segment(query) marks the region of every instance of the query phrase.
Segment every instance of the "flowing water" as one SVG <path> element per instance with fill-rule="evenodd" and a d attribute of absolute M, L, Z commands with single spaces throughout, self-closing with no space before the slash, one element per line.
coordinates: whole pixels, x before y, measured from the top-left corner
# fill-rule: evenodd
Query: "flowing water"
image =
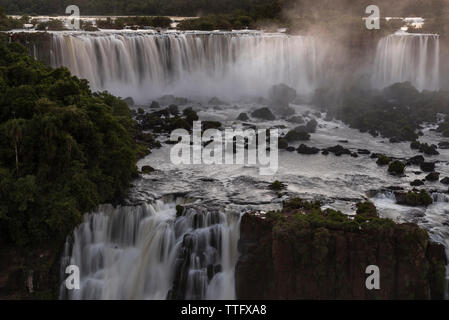
<path fill-rule="evenodd" d="M 409 81 L 419 90 L 430 90 L 434 91 L 440 89 L 439 60 L 440 51 L 439 48 L 439 36 L 430 34 L 419 34 L 397 33 L 399 34 L 390 35 L 381 39 L 378 44 L 374 66 L 373 85 L 378 88 L 383 88 L 394 83 L 400 82 Z"/>
<path fill-rule="evenodd" d="M 155 34 L 151 32 L 141 32 L 121 33 L 113 32 L 99 35 L 68 33 L 54 33 L 52 41 L 51 65 L 56 66 L 66 66 L 77 76 L 88 79 L 95 90 L 108 90 L 117 95 L 124 97 L 132 96 L 136 101 L 143 103 L 168 93 L 186 97 L 210 95 L 222 98 L 235 98 L 240 96 L 255 95 L 268 90 L 272 83 L 285 83 L 305 94 L 312 93 L 316 86 L 316 79 L 319 66 L 319 57 L 313 37 L 291 36 L 280 34 L 264 34 L 257 32 L 219 33 L 173 33 Z"/>
<path fill-rule="evenodd" d="M 281 208 L 282 200 L 295 195 L 307 199 L 321 199 L 324 205 L 352 215 L 355 211 L 355 203 L 363 199 L 372 199 L 382 215 L 400 222 L 415 222 L 430 232 L 432 239 L 449 247 L 449 200 L 446 187 L 438 182 L 425 184 L 431 190 L 435 203 L 427 208 L 396 205 L 393 193 L 384 190 L 388 185 L 410 189 L 410 181 L 426 177 L 416 166 L 407 166 L 404 178 L 393 177 L 366 155 L 355 158 L 347 156 L 301 155 L 296 152 L 279 151 L 279 171 L 273 176 L 260 176 L 257 165 L 174 165 L 170 160 L 170 145 L 165 145 L 139 161 L 138 166 L 150 165 L 157 170 L 134 181 L 127 205 L 115 208 L 104 204 L 95 213 L 86 215 L 85 220 L 68 239 L 62 265 L 62 277 L 66 264 L 81 266 L 81 290 L 68 291 L 61 285 L 61 299 L 235 299 L 234 270 L 238 257 L 239 222 L 242 213 L 256 210 L 267 211 Z M 176 34 L 165 35 L 133 33 L 129 36 L 119 33 L 92 36 L 85 34 L 58 34 L 54 36 L 54 65 L 64 64 L 78 75 L 86 77 L 98 88 L 121 91 L 143 102 L 155 95 L 189 93 L 190 102 L 181 108 L 192 107 L 197 110 L 201 120 L 220 120 L 224 127 L 238 128 L 245 124 L 235 120 L 240 112 L 250 112 L 265 105 L 258 99 L 242 98 L 242 96 L 263 96 L 270 85 L 283 81 L 297 88 L 300 93 L 309 91 L 316 86 L 319 70 L 316 42 L 309 38 L 251 33 L 237 34 Z M 357 131 L 338 121 L 325 119 L 325 114 L 316 115 L 312 106 L 294 104 L 295 113 L 307 119 L 317 118 L 318 126 L 307 145 L 323 148 L 340 144 L 354 151 L 360 148 L 400 158 L 408 158 L 417 154 L 405 143 L 392 144 L 388 140 Z M 402 63 L 403 59 L 390 57 L 398 55 L 415 41 L 428 43 L 418 48 L 433 46 L 431 36 L 426 40 L 414 36 L 406 39 L 383 39 L 379 44 L 376 63 L 393 63 L 405 76 L 413 73 L 414 65 Z M 429 158 L 438 162 L 436 169 L 444 177 L 449 177 L 449 150 L 439 150 L 441 154 Z M 295 125 L 284 120 L 247 122 L 260 128 L 280 128 L 284 134 Z M 436 125 L 427 124 L 423 130 L 422 142 L 437 143 L 443 140 L 434 130 Z M 282 197 L 267 187 L 275 180 L 283 181 L 288 187 Z M 227 101 L 209 105 L 192 96 L 209 97 L 218 96 Z M 424 77 L 434 77 L 434 65 L 424 71 Z M 184 209 L 177 212 L 177 205 L 182 205 Z"/>

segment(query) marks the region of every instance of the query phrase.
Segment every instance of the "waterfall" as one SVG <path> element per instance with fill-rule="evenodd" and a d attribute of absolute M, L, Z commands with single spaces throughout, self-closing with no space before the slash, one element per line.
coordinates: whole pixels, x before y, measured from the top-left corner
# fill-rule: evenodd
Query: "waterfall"
<path fill-rule="evenodd" d="M 301 94 L 311 94 L 316 87 L 316 76 L 319 63 L 315 42 L 312 37 L 292 36 L 281 34 L 267 34 L 255 32 L 241 33 L 236 32 L 214 33 L 164 33 L 158 34 L 140 32 L 104 33 L 99 34 L 67 33 L 52 33 L 51 65 L 55 67 L 66 66 L 78 77 L 88 79 L 93 90 L 107 90 L 116 95 L 124 97 L 131 96 L 137 101 L 143 103 L 166 94 L 173 94 L 185 97 L 216 96 L 223 99 L 241 96 L 264 96 L 272 84 L 285 83 L 294 88 Z"/>
<path fill-rule="evenodd" d="M 375 58 L 373 74 L 373 86 L 380 89 L 395 83 L 409 81 L 419 90 L 439 90 L 440 86 L 439 71 L 439 36 L 428 34 L 416 34 L 399 33 L 382 38 L 379 42 Z"/>
<path fill-rule="evenodd" d="M 72 239 L 68 239 L 61 265 L 61 281 L 60 298 L 67 299 L 235 299 L 234 270 L 238 257 L 237 244 L 239 236 L 240 215 L 207 210 L 203 208 L 193 207 L 185 208 L 182 214 L 177 216 L 175 203 L 165 203 L 158 201 L 152 205 L 146 204 L 135 206 L 114 208 L 110 205 L 102 205 L 96 213 L 86 215 L 84 221 L 74 232 Z M 67 290 L 65 284 L 65 268 L 69 265 L 78 266 L 80 271 L 80 290 Z"/>

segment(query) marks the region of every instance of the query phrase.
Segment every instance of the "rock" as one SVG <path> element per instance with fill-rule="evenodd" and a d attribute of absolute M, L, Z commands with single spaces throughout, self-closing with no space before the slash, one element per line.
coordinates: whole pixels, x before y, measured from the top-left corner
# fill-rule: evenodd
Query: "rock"
<path fill-rule="evenodd" d="M 135 102 L 134 104 L 134 101 L 132 97 L 128 97 L 122 100 L 129 106 L 134 106 Z"/>
<path fill-rule="evenodd" d="M 425 158 L 423 156 L 419 155 L 415 156 L 407 160 L 407 163 L 413 165 L 419 165 L 425 161 Z"/>
<path fill-rule="evenodd" d="M 437 148 L 437 146 L 432 144 L 433 145 L 429 145 L 426 143 L 422 144 L 421 144 L 419 149 L 420 151 L 427 155 L 439 155 L 440 153 L 436 150 Z"/>
<path fill-rule="evenodd" d="M 391 221 L 374 217 L 374 207 L 361 208 L 368 216 L 361 213 L 352 220 L 340 212 L 332 210 L 322 210 L 311 203 L 297 201 L 299 205 L 284 204 L 283 212 L 272 212 L 263 216 L 255 214 L 244 214 L 241 220 L 238 248 L 240 254 L 235 269 L 235 280 L 236 298 L 244 300 L 325 299 L 335 300 L 366 299 L 444 299 L 445 273 L 446 258 L 444 246 L 431 242 L 426 231 L 411 223 L 397 224 Z M 369 290 L 364 286 L 366 278 L 365 269 L 370 263 L 379 266 L 381 273 L 381 286 L 379 290 Z M 369 219 L 369 230 L 361 227 Z"/>
<path fill-rule="evenodd" d="M 310 136 L 307 132 L 303 131 L 297 131 L 294 129 L 292 130 L 290 130 L 285 136 L 285 137 L 289 142 L 296 141 L 305 141 L 310 140 Z"/>
<path fill-rule="evenodd" d="M 184 105 L 188 103 L 189 102 L 188 99 L 184 98 L 176 97 L 172 95 L 165 95 L 158 99 L 158 102 L 162 105 L 168 105 L 166 106 L 173 104 L 180 105 Z"/>
<path fill-rule="evenodd" d="M 305 122 L 303 117 L 298 115 L 297 116 L 293 116 L 287 119 L 286 121 L 292 123 L 300 124 L 304 124 Z"/>
<path fill-rule="evenodd" d="M 214 97 L 210 99 L 208 103 L 210 105 L 225 105 L 226 103 L 219 99 L 220 98 Z"/>
<path fill-rule="evenodd" d="M 281 182 L 277 180 L 275 181 L 269 185 L 269 189 L 276 191 L 279 191 L 286 188 L 286 185 Z"/>
<path fill-rule="evenodd" d="M 288 140 L 284 138 L 279 138 L 278 141 L 278 147 L 280 150 L 285 149 L 287 149 L 289 145 L 288 144 Z"/>
<path fill-rule="evenodd" d="M 345 148 L 340 145 L 338 145 L 324 149 L 326 150 L 329 152 L 330 152 L 337 156 L 346 155 L 351 155 L 352 153 L 350 150 Z"/>
<path fill-rule="evenodd" d="M 141 170 L 141 172 L 145 174 L 149 174 L 155 171 L 155 169 L 150 166 L 146 165 L 147 166 L 143 166 Z"/>
<path fill-rule="evenodd" d="M 371 153 L 369 150 L 365 149 L 358 149 L 357 152 L 358 154 L 363 155 L 370 155 Z"/>
<path fill-rule="evenodd" d="M 320 149 L 313 147 L 309 147 L 307 146 L 308 145 L 302 144 L 297 148 L 297 152 L 301 154 L 305 154 L 310 155 L 319 153 Z"/>
<path fill-rule="evenodd" d="M 420 169 L 425 172 L 430 172 L 435 171 L 435 163 L 433 162 L 422 162 L 420 165 Z"/>
<path fill-rule="evenodd" d="M 440 142 L 438 145 L 439 148 L 442 149 L 449 149 L 449 141 L 442 141 L 444 142 Z"/>
<path fill-rule="evenodd" d="M 412 149 L 418 150 L 419 149 L 421 144 L 419 143 L 421 142 L 414 140 L 416 141 L 411 142 L 410 147 Z"/>
<path fill-rule="evenodd" d="M 156 101 L 153 101 L 150 106 L 150 108 L 155 109 L 160 108 L 160 104 Z"/>
<path fill-rule="evenodd" d="M 308 130 L 305 132 L 311 133 L 315 133 L 316 131 L 317 126 L 318 124 L 316 120 L 314 119 L 313 119 L 308 122 L 307 122 L 306 126 L 306 130 Z"/>
<path fill-rule="evenodd" d="M 205 131 L 209 129 L 217 129 L 221 128 L 222 124 L 220 122 L 216 121 L 203 121 L 201 122 L 202 128 L 202 130 Z"/>
<path fill-rule="evenodd" d="M 248 113 L 240 113 L 236 120 L 241 121 L 248 121 L 249 119 L 248 115 L 246 114 Z"/>
<path fill-rule="evenodd" d="M 257 118 L 270 121 L 275 120 L 276 118 L 268 107 L 263 107 L 252 112 L 251 116 L 255 118 Z"/>
<path fill-rule="evenodd" d="M 410 185 L 413 186 L 420 186 L 424 185 L 424 182 L 421 180 L 415 180 L 411 182 Z"/>
<path fill-rule="evenodd" d="M 388 157 L 382 154 L 378 156 L 378 160 L 375 162 L 380 166 L 388 165 L 392 160 Z"/>
<path fill-rule="evenodd" d="M 269 91 L 268 96 L 271 101 L 276 102 L 282 105 L 287 105 L 295 100 L 295 99 L 297 95 L 296 90 L 290 87 L 285 84 L 279 84 L 271 87 Z"/>
<path fill-rule="evenodd" d="M 430 173 L 424 178 L 428 181 L 438 181 L 439 179 L 440 173 L 436 172 L 432 172 Z"/>
<path fill-rule="evenodd" d="M 179 109 L 177 105 L 173 104 L 168 107 L 168 111 L 171 115 L 175 116 L 179 114 Z"/>
<path fill-rule="evenodd" d="M 397 159 L 389 164 L 388 171 L 390 174 L 395 175 L 403 175 L 404 173 L 405 168 L 405 164 Z"/>
<path fill-rule="evenodd" d="M 426 190 L 415 190 L 411 191 L 405 192 L 400 191 L 394 192 L 397 204 L 403 205 L 414 206 L 427 206 L 433 203 L 433 200 Z"/>
<path fill-rule="evenodd" d="M 329 155 L 329 151 L 327 150 L 323 150 L 322 153 L 324 155 Z"/>
<path fill-rule="evenodd" d="M 294 147 L 290 146 L 285 149 L 290 152 L 294 152 L 296 149 Z"/>
<path fill-rule="evenodd" d="M 272 106 L 272 108 L 271 109 L 275 111 L 276 114 L 283 118 L 289 117 L 295 114 L 295 110 L 291 107 L 287 105 L 288 106 Z"/>
<path fill-rule="evenodd" d="M 444 184 L 449 185 L 449 177 L 444 177 L 446 178 L 441 179 L 440 183 Z"/>

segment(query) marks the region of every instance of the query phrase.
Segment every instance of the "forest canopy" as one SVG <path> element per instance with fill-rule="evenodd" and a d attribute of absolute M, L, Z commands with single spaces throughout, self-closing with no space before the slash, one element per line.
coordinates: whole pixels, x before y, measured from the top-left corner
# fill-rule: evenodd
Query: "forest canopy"
<path fill-rule="evenodd" d="M 82 214 L 91 210 L 101 203 L 118 201 L 126 195 L 131 181 L 136 174 L 137 146 L 133 138 L 135 122 L 131 118 L 129 107 L 123 101 L 107 93 L 92 93 L 87 82 L 71 75 L 68 69 L 63 68 L 53 69 L 45 66 L 28 55 L 26 48 L 16 42 L 9 43 L 3 34 L 0 38 L 0 243 L 21 246 L 37 245 L 51 241 L 59 243 L 81 222 Z"/>

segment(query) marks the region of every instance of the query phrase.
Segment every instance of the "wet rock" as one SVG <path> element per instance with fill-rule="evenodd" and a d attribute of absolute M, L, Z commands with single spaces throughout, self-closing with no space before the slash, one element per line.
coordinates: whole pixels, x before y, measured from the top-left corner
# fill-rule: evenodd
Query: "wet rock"
<path fill-rule="evenodd" d="M 210 99 L 208 103 L 210 105 L 225 105 L 226 103 L 219 99 L 220 98 L 214 97 Z"/>
<path fill-rule="evenodd" d="M 173 104 L 168 107 L 168 112 L 172 115 L 174 116 L 179 115 L 179 109 L 177 105 Z"/>
<path fill-rule="evenodd" d="M 236 120 L 241 121 L 248 121 L 249 119 L 248 115 L 246 114 L 248 113 L 240 113 Z"/>
<path fill-rule="evenodd" d="M 331 153 L 332 153 L 336 156 L 347 155 L 351 155 L 352 153 L 349 149 L 345 148 L 340 145 L 338 145 L 324 149 L 326 150 Z"/>
<path fill-rule="evenodd" d="M 290 152 L 294 152 L 296 149 L 294 147 L 290 146 L 285 149 Z"/>
<path fill-rule="evenodd" d="M 309 147 L 307 146 L 308 145 L 302 144 L 297 148 L 297 152 L 301 154 L 305 154 L 310 155 L 319 153 L 320 149 L 313 147 Z"/>
<path fill-rule="evenodd" d="M 278 148 L 282 150 L 283 149 L 287 149 L 289 145 L 288 144 L 288 140 L 284 138 L 279 138 L 278 143 Z"/>
<path fill-rule="evenodd" d="M 413 165 L 419 165 L 425 161 L 425 159 L 422 155 L 418 155 L 416 156 L 415 156 L 407 160 L 407 163 Z"/>
<path fill-rule="evenodd" d="M 272 86 L 269 91 L 268 96 L 271 101 L 276 102 L 282 105 L 287 105 L 295 100 L 295 99 L 297 95 L 296 90 L 290 87 L 285 84 L 284 85 L 283 83 Z"/>
<path fill-rule="evenodd" d="M 315 133 L 316 131 L 317 126 L 318 124 L 316 120 L 314 119 L 313 119 L 308 122 L 307 123 L 305 127 L 306 127 L 306 132 L 311 133 Z"/>
<path fill-rule="evenodd" d="M 392 160 L 392 159 L 382 154 L 378 156 L 378 160 L 375 162 L 380 166 L 384 166 L 389 164 Z"/>
<path fill-rule="evenodd" d="M 276 118 L 273 114 L 269 108 L 265 107 L 256 110 L 252 112 L 251 116 L 255 118 L 259 118 L 259 119 L 271 121 L 276 119 Z"/>
<path fill-rule="evenodd" d="M 403 175 L 404 173 L 405 168 L 405 164 L 397 159 L 389 164 L 388 171 L 391 175 Z"/>
<path fill-rule="evenodd" d="M 305 141 L 310 140 L 310 134 L 304 131 L 298 131 L 294 129 L 292 130 L 290 130 L 285 136 L 285 137 L 289 142 L 296 141 Z"/>
<path fill-rule="evenodd" d="M 210 129 L 217 129 L 221 128 L 222 124 L 220 122 L 216 121 L 202 121 L 201 123 L 202 127 L 202 131 L 203 129 L 204 131 Z"/>
<path fill-rule="evenodd" d="M 357 153 L 353 152 L 352 154 L 351 152 L 351 157 L 356 158 L 360 157 L 359 156 Z"/>
<path fill-rule="evenodd" d="M 413 190 L 407 192 L 397 191 L 394 193 L 396 200 L 397 204 L 403 205 L 414 206 L 427 206 L 433 203 L 433 200 L 426 190 Z"/>
<path fill-rule="evenodd" d="M 440 183 L 444 184 L 449 185 L 449 177 L 444 177 L 446 178 L 441 179 Z"/>
<path fill-rule="evenodd" d="M 428 181 L 438 181 L 439 179 L 440 173 L 436 172 L 432 172 L 430 173 L 424 178 Z"/>
<path fill-rule="evenodd" d="M 151 107 L 149 108 L 156 109 L 160 108 L 160 104 L 156 101 L 153 101 L 150 106 Z"/>
<path fill-rule="evenodd" d="M 442 141 L 444 142 L 440 142 L 438 145 L 439 148 L 442 149 L 449 149 L 449 141 Z"/>
<path fill-rule="evenodd" d="M 327 150 L 323 150 L 322 153 L 322 155 L 329 155 L 329 151 Z"/>
<path fill-rule="evenodd" d="M 420 165 L 420 169 L 425 172 L 430 172 L 435 171 L 435 163 L 433 162 L 422 162 Z"/>
<path fill-rule="evenodd" d="M 417 179 L 413 181 L 410 183 L 410 185 L 415 187 L 417 186 L 421 186 L 425 184 L 422 180 L 419 180 Z"/>
<path fill-rule="evenodd" d="M 122 100 L 129 106 L 134 106 L 135 102 L 134 104 L 134 101 L 132 97 L 128 97 Z"/>
<path fill-rule="evenodd" d="M 444 246 L 431 243 L 427 232 L 421 229 L 415 224 L 399 224 L 375 217 L 373 208 L 366 208 L 368 216 L 361 214 L 352 220 L 337 211 L 314 209 L 312 205 L 303 203 L 298 207 L 285 204 L 282 213 L 271 213 L 263 217 L 252 214 L 246 214 L 242 217 L 238 247 L 240 253 L 235 272 L 235 286 L 237 299 L 372 299 L 440 299 L 444 297 L 445 271 L 446 258 L 444 252 Z M 382 282 L 380 290 L 367 290 L 364 285 L 366 278 L 365 267 L 375 263 L 382 271 Z M 359 227 L 368 220 L 371 226 L 369 230 Z M 320 215 L 320 224 L 313 223 L 316 215 Z M 309 214 L 313 208 L 314 214 Z"/>
<path fill-rule="evenodd" d="M 370 155 L 371 153 L 369 150 L 365 149 L 358 149 L 357 152 L 358 154 L 363 155 Z"/>
<path fill-rule="evenodd" d="M 145 166 L 143 166 L 141 170 L 143 172 L 141 173 L 148 174 L 149 174 L 155 171 L 156 170 L 152 167 L 147 165 Z"/>
<path fill-rule="evenodd" d="M 287 119 L 286 121 L 291 123 L 300 124 L 304 124 L 305 122 L 303 117 L 298 115 L 296 116 L 294 116 Z"/>

